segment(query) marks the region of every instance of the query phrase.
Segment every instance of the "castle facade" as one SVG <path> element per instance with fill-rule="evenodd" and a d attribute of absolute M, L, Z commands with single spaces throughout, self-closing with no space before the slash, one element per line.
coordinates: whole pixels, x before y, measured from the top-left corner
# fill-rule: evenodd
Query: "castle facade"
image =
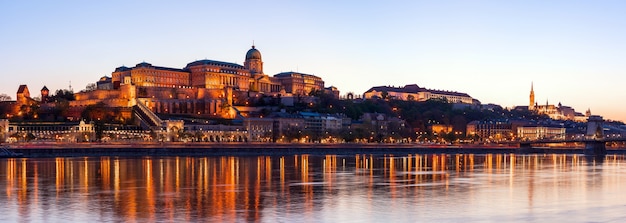
<path fill-rule="evenodd" d="M 324 90 L 324 81 L 319 77 L 313 75 L 294 72 L 286 72 L 271 76 L 264 73 L 261 52 L 253 46 L 245 54 L 245 61 L 243 65 L 233 63 L 211 60 L 200 60 L 189 63 L 183 68 L 174 68 L 155 66 L 146 62 L 140 63 L 133 67 L 120 66 L 112 72 L 111 77 L 102 77 L 97 83 L 97 88 L 75 93 L 76 101 L 71 101 L 71 106 L 81 107 L 102 102 L 113 107 L 131 107 L 140 102 L 154 112 L 162 114 L 189 114 L 222 117 L 232 116 L 232 109 L 233 97 L 245 97 L 306 95 L 312 90 Z"/>

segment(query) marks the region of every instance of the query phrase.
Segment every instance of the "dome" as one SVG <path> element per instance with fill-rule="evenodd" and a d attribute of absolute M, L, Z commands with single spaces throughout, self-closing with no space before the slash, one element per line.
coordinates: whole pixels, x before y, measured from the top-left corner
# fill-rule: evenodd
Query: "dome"
<path fill-rule="evenodd" d="M 251 59 L 261 59 L 261 54 L 259 50 L 255 49 L 255 48 L 254 44 L 251 49 L 246 53 L 246 60 Z"/>

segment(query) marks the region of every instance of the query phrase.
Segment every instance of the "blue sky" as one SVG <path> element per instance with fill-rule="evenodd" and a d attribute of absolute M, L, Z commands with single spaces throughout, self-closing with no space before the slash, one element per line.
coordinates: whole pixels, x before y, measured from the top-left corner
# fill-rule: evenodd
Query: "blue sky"
<path fill-rule="evenodd" d="M 536 100 L 541 103 L 570 105 L 582 113 L 589 107 L 593 113 L 611 119 L 626 120 L 626 104 L 620 102 L 626 97 L 624 82 L 626 70 L 626 2 L 618 1 L 271 1 L 95 1 L 0 1 L 0 92 L 14 96 L 19 84 L 27 84 L 34 96 L 45 85 L 52 90 L 67 88 L 70 82 L 76 92 L 122 65 L 131 66 L 144 61 L 160 66 L 183 68 L 187 63 L 200 59 L 210 59 L 243 64 L 245 53 L 253 42 L 262 53 L 265 73 L 271 75 L 284 71 L 296 71 L 322 76 L 327 86 L 334 85 L 342 91 L 361 94 L 372 86 L 385 85 L 401 86 L 414 83 L 427 88 L 465 92 L 485 103 L 495 103 L 507 107 L 528 104 L 530 83 L 534 81 Z"/>

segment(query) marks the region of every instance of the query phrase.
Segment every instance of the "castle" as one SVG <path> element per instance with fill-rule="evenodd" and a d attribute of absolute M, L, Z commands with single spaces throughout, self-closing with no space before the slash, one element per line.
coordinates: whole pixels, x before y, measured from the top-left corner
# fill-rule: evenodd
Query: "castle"
<path fill-rule="evenodd" d="M 319 77 L 313 75 L 294 72 L 285 72 L 271 76 L 264 73 L 262 57 L 260 52 L 254 45 L 246 52 L 244 65 L 233 63 L 211 60 L 200 60 L 189 63 L 182 69 L 156 66 L 146 62 L 140 63 L 133 67 L 120 66 L 112 72 L 111 77 L 102 77 L 96 84 L 95 89 L 88 89 L 75 94 L 75 100 L 70 105 L 78 108 L 99 103 L 103 103 L 111 107 L 132 107 L 139 104 L 158 114 L 189 114 L 209 117 L 226 118 L 233 118 L 236 111 L 232 110 L 233 102 L 260 97 L 289 97 L 305 95 L 314 90 L 324 90 L 324 81 Z"/>

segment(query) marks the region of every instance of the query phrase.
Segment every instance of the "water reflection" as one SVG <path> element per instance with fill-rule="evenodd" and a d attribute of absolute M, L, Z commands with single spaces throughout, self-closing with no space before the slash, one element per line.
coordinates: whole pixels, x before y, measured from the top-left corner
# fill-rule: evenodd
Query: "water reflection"
<path fill-rule="evenodd" d="M 616 155 L 591 159 L 578 155 L 527 155 L 501 154 L 476 155 L 470 154 L 436 155 L 411 155 L 402 157 L 361 155 L 353 156 L 310 156 L 306 155 L 275 157 L 173 157 L 120 158 L 112 157 L 90 158 L 22 159 L 0 159 L 0 173 L 5 180 L 0 183 L 3 192 L 0 222 L 38 221 L 118 221 L 133 222 L 156 221 L 293 222 L 322 222 L 379 221 L 392 219 L 396 222 L 413 222 L 417 219 L 435 221 L 548 221 L 580 215 L 580 221 L 598 221 L 624 218 L 620 210 L 624 204 L 621 189 L 626 181 L 626 175 L 622 167 L 626 162 L 624 156 Z"/>

